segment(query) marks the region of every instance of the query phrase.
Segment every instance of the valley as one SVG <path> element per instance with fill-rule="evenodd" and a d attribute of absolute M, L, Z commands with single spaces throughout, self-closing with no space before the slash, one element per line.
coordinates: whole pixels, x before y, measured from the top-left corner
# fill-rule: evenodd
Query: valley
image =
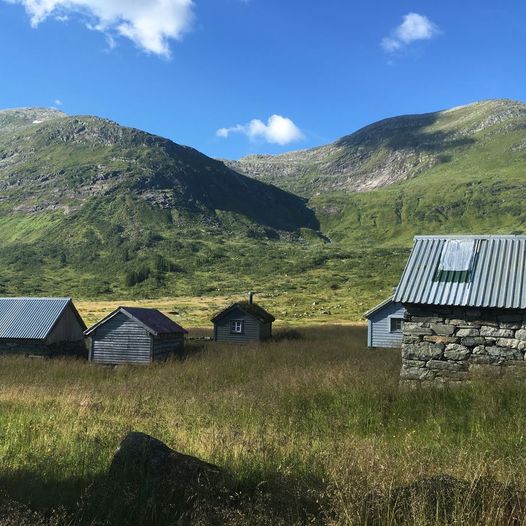
<path fill-rule="evenodd" d="M 400 275 L 414 235 L 437 233 L 524 233 L 525 213 L 522 204 L 526 196 L 526 104 L 498 99 L 427 115 L 398 117 L 377 122 L 328 146 L 272 157 L 247 158 L 225 164 L 168 140 L 94 117 L 70 116 L 55 110 L 26 109 L 0 111 L 0 264 L 0 292 L 5 295 L 72 295 L 84 300 L 107 301 L 167 298 L 207 298 L 213 307 L 217 298 L 236 298 L 253 289 L 276 312 L 281 323 L 359 321 L 363 312 L 389 294 Z M 185 320 L 195 326 L 204 323 L 206 317 L 197 310 Z"/>

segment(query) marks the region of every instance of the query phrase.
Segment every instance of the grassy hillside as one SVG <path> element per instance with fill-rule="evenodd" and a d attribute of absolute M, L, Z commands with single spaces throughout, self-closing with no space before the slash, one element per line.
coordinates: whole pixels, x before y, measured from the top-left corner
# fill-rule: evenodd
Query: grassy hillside
<path fill-rule="evenodd" d="M 526 216 L 522 203 L 526 196 L 526 121 L 522 127 L 504 135 L 490 127 L 475 133 L 476 141 L 468 148 L 458 152 L 447 161 L 434 166 L 418 176 L 388 187 L 369 192 L 346 194 L 342 193 L 321 195 L 311 199 L 323 226 L 323 230 L 338 240 L 361 241 L 372 241 L 386 245 L 408 245 L 415 234 L 438 233 L 510 233 L 523 234 Z"/>
<path fill-rule="evenodd" d="M 140 296 L 184 294 L 193 295 L 230 290 L 244 290 L 257 286 L 274 272 L 274 262 L 281 257 L 283 272 L 288 268 L 285 260 L 305 244 L 304 238 L 319 240 L 318 221 L 303 199 L 279 189 L 238 174 L 195 150 L 149 134 L 94 117 L 68 117 L 58 111 L 26 109 L 0 112 L 0 263 L 0 294 L 55 294 Z"/>
<path fill-rule="evenodd" d="M 489 101 L 440 113 L 389 119 L 372 125 L 327 147 L 270 158 L 277 170 L 275 178 L 262 177 L 310 197 L 309 201 L 277 188 L 243 176 L 192 149 L 94 117 L 69 117 L 53 110 L 13 110 L 0 113 L 0 294 L 71 294 L 80 298 L 112 301 L 179 297 L 184 305 L 194 297 L 210 297 L 210 307 L 254 289 L 282 322 L 356 320 L 370 307 L 388 295 L 396 285 L 414 234 L 447 233 L 523 233 L 526 163 L 526 105 L 511 101 Z M 205 313 L 187 311 L 181 323 L 204 323 Z M 309 162 L 318 158 L 303 180 L 295 171 L 296 162 Z M 355 185 L 367 180 L 367 188 Z"/>

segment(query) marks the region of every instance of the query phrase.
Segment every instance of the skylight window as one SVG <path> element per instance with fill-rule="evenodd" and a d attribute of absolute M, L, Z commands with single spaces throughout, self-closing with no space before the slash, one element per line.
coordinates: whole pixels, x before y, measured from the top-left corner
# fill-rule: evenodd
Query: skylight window
<path fill-rule="evenodd" d="M 443 248 L 439 268 L 442 271 L 467 271 L 471 270 L 473 260 L 475 244 L 475 240 L 460 240 L 450 239 L 452 240 L 447 240 Z"/>
<path fill-rule="evenodd" d="M 440 260 L 434 279 L 435 281 L 464 283 L 465 282 L 470 282 L 472 278 L 472 273 L 475 256 L 475 239 L 450 239 L 445 242 L 443 247 Z"/>

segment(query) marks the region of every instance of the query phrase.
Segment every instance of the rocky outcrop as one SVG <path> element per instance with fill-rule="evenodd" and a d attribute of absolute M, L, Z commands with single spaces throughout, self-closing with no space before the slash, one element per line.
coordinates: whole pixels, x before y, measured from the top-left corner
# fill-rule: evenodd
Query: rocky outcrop
<path fill-rule="evenodd" d="M 307 197 L 334 191 L 353 192 L 364 192 L 387 186 L 418 176 L 438 165 L 450 162 L 458 152 L 470 148 L 486 136 L 489 141 L 496 134 L 505 135 L 523 127 L 526 119 L 526 104 L 507 100 L 488 100 L 465 106 L 427 114 L 399 116 L 382 120 L 365 127 L 328 145 L 276 155 L 250 155 L 235 161 L 223 161 L 230 167 L 239 172 Z M 520 150 L 524 137 L 511 147 Z"/>
<path fill-rule="evenodd" d="M 526 376 L 526 314 L 521 312 L 509 312 L 505 310 L 473 309 L 468 308 L 407 305 L 403 328 L 402 359 L 401 380 L 405 382 L 452 382 L 472 379 L 480 375 L 496 377 L 508 374 Z"/>

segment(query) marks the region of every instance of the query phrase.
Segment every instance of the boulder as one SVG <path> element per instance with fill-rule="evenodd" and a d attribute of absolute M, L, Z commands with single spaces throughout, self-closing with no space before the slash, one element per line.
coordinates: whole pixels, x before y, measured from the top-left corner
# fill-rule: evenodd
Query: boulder
<path fill-rule="evenodd" d="M 109 473 L 111 478 L 124 478 L 128 483 L 135 478 L 140 484 L 146 480 L 170 478 L 172 482 L 186 486 L 195 482 L 201 484 L 206 483 L 206 481 L 216 479 L 221 472 L 220 468 L 197 458 L 174 451 L 162 442 L 144 433 L 138 432 L 131 432 L 126 435 L 117 448 L 111 463 Z"/>
<path fill-rule="evenodd" d="M 229 502 L 231 494 L 228 489 L 232 482 L 225 472 L 216 466 L 192 456 L 186 455 L 173 450 L 162 442 L 146 434 L 139 432 L 130 432 L 120 443 L 109 468 L 105 494 L 102 498 L 106 501 L 102 508 L 111 510 L 111 521 L 138 524 L 159 524 L 172 523 L 174 518 L 183 524 L 198 509 L 206 508 L 211 503 Z"/>

